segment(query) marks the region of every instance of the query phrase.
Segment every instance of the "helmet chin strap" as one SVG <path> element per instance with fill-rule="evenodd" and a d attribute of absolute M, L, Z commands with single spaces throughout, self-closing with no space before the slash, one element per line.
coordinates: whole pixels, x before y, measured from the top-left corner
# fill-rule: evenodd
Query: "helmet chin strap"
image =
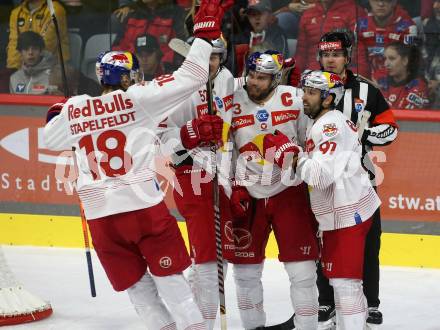
<path fill-rule="evenodd" d="M 216 72 L 211 79 L 213 81 L 218 75 L 223 68 L 223 65 L 221 64 L 220 63 L 219 67 Z"/>

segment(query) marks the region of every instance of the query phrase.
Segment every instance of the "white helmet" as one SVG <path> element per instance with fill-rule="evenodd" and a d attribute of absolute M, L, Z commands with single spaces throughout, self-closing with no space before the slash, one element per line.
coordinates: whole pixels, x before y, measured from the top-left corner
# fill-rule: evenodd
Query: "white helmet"
<path fill-rule="evenodd" d="M 318 89 L 321 91 L 321 99 L 324 99 L 328 97 L 328 95 L 332 94 L 334 95 L 333 104 L 336 105 L 340 102 L 344 94 L 344 86 L 343 82 L 340 77 L 336 74 L 329 72 L 316 70 L 316 71 L 305 72 L 302 76 L 301 81 L 301 87 L 308 87 Z"/>
<path fill-rule="evenodd" d="M 250 71 L 254 71 L 273 75 L 273 80 L 271 86 L 272 89 L 276 87 L 280 83 L 282 75 L 282 69 L 284 61 L 284 57 L 281 53 L 277 51 L 268 50 L 263 53 L 257 52 L 252 53 L 248 58 L 246 65 L 246 76 Z"/>
<path fill-rule="evenodd" d="M 220 36 L 220 37 L 216 39 L 211 41 L 213 46 L 212 53 L 213 54 L 220 54 L 220 59 L 221 64 L 224 64 L 226 62 L 227 58 L 227 44 L 223 36 Z"/>

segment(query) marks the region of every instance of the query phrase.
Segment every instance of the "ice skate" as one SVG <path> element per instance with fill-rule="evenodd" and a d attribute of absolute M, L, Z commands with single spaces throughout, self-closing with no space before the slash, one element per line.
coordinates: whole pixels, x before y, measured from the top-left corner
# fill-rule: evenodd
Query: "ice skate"
<path fill-rule="evenodd" d="M 368 315 L 366 323 L 366 329 L 369 330 L 379 329 L 379 328 L 383 321 L 383 317 L 381 312 L 378 309 L 378 307 L 369 307 L 368 310 Z"/>
<path fill-rule="evenodd" d="M 333 305 L 321 305 L 323 306 L 319 306 L 318 319 L 318 330 L 335 330 L 336 328 L 336 317 L 335 306 Z"/>

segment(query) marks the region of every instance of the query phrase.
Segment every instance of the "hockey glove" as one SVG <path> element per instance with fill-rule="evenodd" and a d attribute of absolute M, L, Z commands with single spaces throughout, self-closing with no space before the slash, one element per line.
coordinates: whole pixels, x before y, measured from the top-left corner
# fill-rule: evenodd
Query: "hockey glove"
<path fill-rule="evenodd" d="M 59 115 L 63 107 L 67 100 L 67 98 L 65 98 L 59 102 L 52 105 L 49 109 L 46 116 L 46 122 L 47 124 L 50 120 Z"/>
<path fill-rule="evenodd" d="M 300 83 L 300 81 L 301 75 L 299 70 L 296 66 L 296 61 L 294 57 L 290 57 L 290 58 L 285 59 L 283 66 L 283 70 L 286 75 L 286 84 L 294 87 L 298 87 Z"/>
<path fill-rule="evenodd" d="M 263 146 L 264 155 L 265 159 L 270 160 L 273 156 L 274 163 L 281 167 L 287 159 L 286 156 L 289 156 L 290 161 L 301 152 L 301 148 L 293 142 L 284 134 L 280 131 L 276 130 L 274 134 L 270 134 L 266 135 L 264 139 Z M 285 163 L 288 164 L 288 162 Z"/>
<path fill-rule="evenodd" d="M 251 198 L 246 188 L 237 184 L 233 181 L 232 187 L 232 191 L 230 201 L 232 215 L 235 220 L 242 220 L 247 219 L 249 214 L 251 202 Z"/>
<path fill-rule="evenodd" d="M 211 40 L 219 38 L 221 33 L 221 25 L 224 14 L 233 4 L 235 2 L 232 0 L 226 0 L 223 4 L 221 0 L 201 0 L 200 7 L 194 19 L 194 24 L 193 31 L 195 37 Z"/>
<path fill-rule="evenodd" d="M 187 122 L 185 126 L 181 127 L 180 134 L 183 146 L 187 149 L 192 149 L 199 146 L 199 147 L 208 146 L 212 143 L 214 143 L 221 147 L 222 143 L 222 138 L 223 120 L 219 116 L 215 115 L 203 115 L 199 117 Z"/>

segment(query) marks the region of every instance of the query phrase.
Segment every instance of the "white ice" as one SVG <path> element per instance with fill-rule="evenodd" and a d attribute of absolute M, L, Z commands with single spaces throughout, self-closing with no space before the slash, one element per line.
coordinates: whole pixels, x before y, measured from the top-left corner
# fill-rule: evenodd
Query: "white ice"
<path fill-rule="evenodd" d="M 31 247 L 3 247 L 8 262 L 19 281 L 31 292 L 51 302 L 54 312 L 50 318 L 24 325 L 2 327 L 2 330 L 136 330 L 145 329 L 130 303 L 126 293 L 117 293 L 113 291 L 95 254 L 93 258 L 97 295 L 94 299 L 90 295 L 85 254 L 82 249 L 39 248 Z M 440 330 L 440 269 L 431 269 L 388 267 L 381 267 L 381 310 L 384 315 L 384 323 L 379 329 L 399 330 L 403 329 Z M 282 266 L 277 260 L 267 260 L 264 271 L 263 282 L 265 293 L 265 307 L 268 325 L 281 322 L 290 317 L 292 310 L 289 295 L 289 282 Z M 241 329 L 235 298 L 234 285 L 230 274 L 228 274 L 226 285 L 226 299 L 228 330 Z"/>

